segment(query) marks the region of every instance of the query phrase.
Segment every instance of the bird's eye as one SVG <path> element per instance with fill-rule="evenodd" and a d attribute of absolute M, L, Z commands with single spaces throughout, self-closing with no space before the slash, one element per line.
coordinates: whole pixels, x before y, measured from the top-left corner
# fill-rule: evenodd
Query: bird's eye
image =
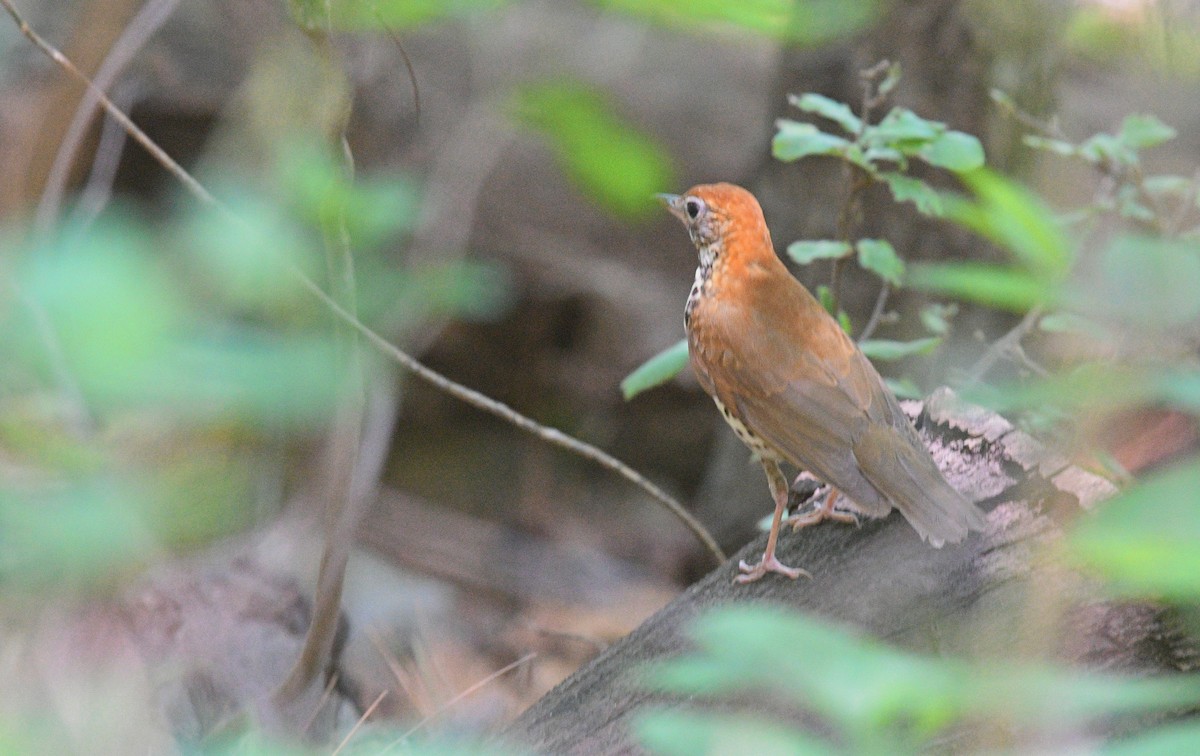
<path fill-rule="evenodd" d="M 685 211 L 690 219 L 696 219 L 704 208 L 704 204 L 700 199 L 694 198 L 688 198 L 685 203 Z"/>

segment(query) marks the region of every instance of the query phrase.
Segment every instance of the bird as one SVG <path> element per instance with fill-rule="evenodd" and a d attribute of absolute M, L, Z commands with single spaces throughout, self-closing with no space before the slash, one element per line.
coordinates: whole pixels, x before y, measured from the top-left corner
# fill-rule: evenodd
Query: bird
<path fill-rule="evenodd" d="M 779 562 L 775 552 L 790 490 L 780 463 L 803 469 L 830 487 L 828 495 L 810 511 L 787 520 L 796 529 L 825 520 L 857 522 L 858 517 L 881 518 L 897 508 L 921 537 L 936 547 L 963 540 L 971 530 L 983 530 L 984 513 L 946 481 L 894 395 L 859 347 L 777 256 L 760 205 L 752 193 L 731 183 L 697 185 L 682 195 L 656 195 L 685 226 L 698 253 L 698 265 L 684 314 L 690 364 L 703 390 L 710 395 L 726 421 L 762 463 L 775 507 L 765 551 L 757 564 L 741 561 L 735 582 L 748 583 L 774 572 L 793 579 L 812 574 Z"/>

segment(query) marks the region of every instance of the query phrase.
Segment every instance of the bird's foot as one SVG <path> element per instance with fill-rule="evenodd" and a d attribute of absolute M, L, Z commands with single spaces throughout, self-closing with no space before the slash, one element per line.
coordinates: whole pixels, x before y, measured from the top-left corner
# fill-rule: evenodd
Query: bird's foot
<path fill-rule="evenodd" d="M 763 577 L 770 572 L 778 573 L 794 580 L 802 576 L 811 579 L 812 575 L 808 572 L 800 568 L 789 567 L 783 564 L 773 554 L 763 558 L 752 566 L 742 559 L 739 564 L 740 574 L 734 578 L 734 582 L 744 584 L 756 581 Z"/>
<path fill-rule="evenodd" d="M 786 519 L 785 524 L 791 526 L 794 531 L 827 520 L 858 525 L 860 520 L 854 513 L 838 510 L 827 510 L 823 507 L 819 507 L 804 513 L 795 515 Z"/>
<path fill-rule="evenodd" d="M 835 505 L 841 494 L 836 490 L 831 488 L 829 493 L 821 504 L 807 512 L 790 516 L 786 519 L 785 524 L 790 525 L 794 531 L 828 520 L 859 525 L 859 518 L 855 513 L 845 510 L 837 509 Z"/>

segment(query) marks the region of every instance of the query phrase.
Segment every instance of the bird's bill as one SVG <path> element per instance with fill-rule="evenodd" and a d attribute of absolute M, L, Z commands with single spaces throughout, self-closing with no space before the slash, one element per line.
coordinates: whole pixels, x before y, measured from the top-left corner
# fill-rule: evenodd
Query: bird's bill
<path fill-rule="evenodd" d="M 671 213 L 682 221 L 686 223 L 687 220 L 683 208 L 683 198 L 681 195 L 665 193 L 659 193 L 655 195 L 667 208 Z"/>

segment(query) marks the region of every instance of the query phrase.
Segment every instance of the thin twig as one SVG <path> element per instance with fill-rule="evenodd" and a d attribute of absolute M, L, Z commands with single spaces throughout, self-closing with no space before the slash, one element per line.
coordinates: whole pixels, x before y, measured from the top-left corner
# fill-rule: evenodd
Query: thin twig
<path fill-rule="evenodd" d="M 35 216 L 35 226 L 39 233 L 46 234 L 57 218 L 70 170 L 79 146 L 95 112 L 98 97 L 90 90 L 79 103 L 60 145 L 48 175 Z M 135 55 L 169 18 L 177 6 L 180 0 L 148 0 L 137 12 L 112 46 L 91 79 L 96 91 L 108 90 Z"/>
<path fill-rule="evenodd" d="M 434 719 L 448 710 L 460 701 L 507 673 L 529 662 L 539 655 L 535 652 L 529 652 L 518 659 L 499 669 L 457 694 L 435 711 L 429 714 L 408 730 L 399 738 L 384 749 L 384 753 L 410 737 Z"/>
<path fill-rule="evenodd" d="M 389 693 L 388 689 L 384 689 L 364 712 L 337 747 L 333 751 L 331 756 L 337 756 L 343 750 L 365 722 L 374 712 Z"/>
<path fill-rule="evenodd" d="M 689 528 L 720 564 L 727 558 L 712 536 L 679 502 L 631 468 L 600 449 L 520 414 L 505 404 L 455 382 L 430 369 L 367 327 L 340 306 L 298 268 L 289 266 L 289 272 L 337 317 L 356 330 L 381 351 L 403 367 L 440 390 L 479 409 L 499 417 L 547 442 L 590 460 L 620 475 L 641 488 L 666 507 Z M 23 35 L 65 70 L 83 83 L 93 92 L 108 113 L 197 199 L 232 216 L 237 217 L 152 140 L 60 52 L 35 33 L 9 0 L 0 0 L 0 4 L 16 22 Z"/>
<path fill-rule="evenodd" d="M 292 269 L 291 274 L 340 318 L 349 324 L 378 349 L 403 367 L 443 392 L 477 408 L 494 415 L 547 442 L 595 462 L 620 475 L 641 488 L 665 506 L 685 524 L 719 562 L 723 563 L 726 557 L 711 535 L 679 502 L 627 465 L 598 448 L 568 435 L 557 429 L 539 424 L 503 403 L 445 377 L 429 368 L 395 346 L 360 322 L 354 320 L 321 289 L 297 269 Z"/>
<path fill-rule="evenodd" d="M 129 134 L 105 113 L 87 180 L 72 211 L 70 218 L 79 228 L 86 228 L 99 216 L 111 199 L 115 179 Z M 118 85 L 112 97 L 119 107 L 130 108 L 138 97 L 138 85 Z M 49 229 L 47 224 L 42 232 Z"/>
<path fill-rule="evenodd" d="M 376 6 L 374 12 L 380 25 L 392 40 L 398 51 L 407 70 L 411 84 L 414 101 L 414 125 L 419 125 L 421 112 L 420 92 L 413 64 L 398 36 L 385 22 L 379 10 Z"/>
<path fill-rule="evenodd" d="M 332 697 L 334 691 L 337 687 L 339 680 L 339 674 L 335 671 L 329 677 L 323 689 L 322 694 L 309 714 L 309 716 L 299 731 L 302 736 L 307 735 L 317 720 L 322 710 Z"/>
<path fill-rule="evenodd" d="M 861 211 L 861 193 L 873 184 L 871 176 L 856 166 L 845 163 L 845 174 L 849 182 L 846 195 L 837 219 L 837 238 L 853 247 L 851 237 Z M 860 125 L 856 137 L 861 138 L 869 122 L 874 109 L 887 98 L 875 89 L 880 76 L 885 75 L 892 63 L 884 59 L 859 74 L 863 89 L 859 119 Z M 833 261 L 829 286 L 832 315 L 837 318 L 840 310 L 840 285 L 847 258 L 841 257 Z"/>
<path fill-rule="evenodd" d="M 846 164 L 850 182 L 845 199 L 838 218 L 837 228 L 838 238 L 847 244 L 854 246 L 851 237 L 861 211 L 861 193 L 873 183 L 871 177 L 855 166 Z M 842 272 L 848 257 L 840 257 L 834 261 L 830 281 L 831 305 L 832 315 L 837 318 L 840 306 L 840 287 Z"/>
<path fill-rule="evenodd" d="M 1028 311 L 1022 320 L 1008 332 L 993 343 L 988 348 L 967 374 L 967 384 L 973 384 L 979 381 L 1003 357 L 1014 354 L 1014 348 L 1020 347 L 1020 342 L 1032 329 L 1042 314 L 1042 307 L 1035 307 Z"/>
<path fill-rule="evenodd" d="M 860 342 L 870 338 L 881 321 L 882 317 L 891 288 L 890 282 L 884 281 L 875 303 L 873 310 L 869 319 L 857 339 Z"/>

